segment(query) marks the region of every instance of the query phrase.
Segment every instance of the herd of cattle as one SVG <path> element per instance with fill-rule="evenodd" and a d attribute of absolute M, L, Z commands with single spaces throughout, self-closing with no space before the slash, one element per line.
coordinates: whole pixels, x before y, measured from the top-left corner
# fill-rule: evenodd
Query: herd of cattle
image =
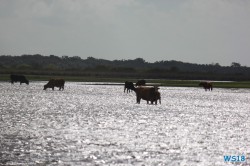
<path fill-rule="evenodd" d="M 64 89 L 65 80 L 63 79 L 50 79 L 48 83 L 44 85 L 44 90 L 46 90 L 48 88 L 52 88 L 53 91 L 55 87 L 58 87 L 60 91 L 61 90 L 65 90 Z M 20 86 L 23 83 L 27 83 L 25 84 L 29 85 L 29 81 L 27 80 L 25 76 L 21 75 L 12 75 L 14 74 L 10 75 L 11 83 L 14 84 L 14 82 L 20 82 Z"/>
<path fill-rule="evenodd" d="M 131 91 L 134 91 L 136 95 L 136 101 L 139 105 L 141 100 L 141 99 L 146 100 L 148 105 L 150 101 L 151 103 L 152 104 L 157 104 L 158 99 L 160 104 L 161 104 L 161 95 L 159 91 L 157 90 L 160 89 L 156 86 L 146 86 L 146 81 L 144 80 L 138 80 L 134 87 L 134 84 L 135 83 L 126 81 L 124 87 L 124 93 L 127 89 L 127 93 Z M 48 83 L 44 85 L 44 90 L 46 90 L 48 88 L 52 88 L 53 91 L 56 86 L 60 89 L 58 90 L 64 90 L 65 79 L 50 79 Z M 11 83 L 14 84 L 14 82 L 20 82 L 20 86 L 22 83 L 26 83 L 28 86 L 29 84 L 29 82 L 24 75 L 14 75 L 12 74 L 10 75 Z M 213 87 L 211 82 L 201 82 L 200 81 L 199 86 L 203 86 L 203 87 L 207 92 L 207 90 L 211 90 L 212 92 Z"/>

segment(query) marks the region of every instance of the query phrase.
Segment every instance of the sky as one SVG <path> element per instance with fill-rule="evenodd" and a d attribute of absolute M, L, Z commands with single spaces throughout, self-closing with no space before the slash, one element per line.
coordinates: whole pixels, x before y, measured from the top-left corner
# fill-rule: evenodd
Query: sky
<path fill-rule="evenodd" d="M 164 60 L 174 60 L 192 63 L 207 64 L 218 63 L 223 66 L 230 66 L 233 61 L 245 66 L 250 66 L 250 0 L 0 0 L 0 55 L 13 55 L 34 54 L 64 56 L 78 56 L 84 59 L 91 57 L 103 59 L 114 60 L 142 58 L 148 62 L 152 62 Z"/>

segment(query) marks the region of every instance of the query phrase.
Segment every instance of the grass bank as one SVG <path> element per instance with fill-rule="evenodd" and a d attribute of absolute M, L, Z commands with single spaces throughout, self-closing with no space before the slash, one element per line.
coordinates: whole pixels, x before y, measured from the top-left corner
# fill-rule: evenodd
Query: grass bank
<path fill-rule="evenodd" d="M 67 81 L 78 82 L 104 82 L 119 83 L 123 84 L 126 81 L 137 82 L 137 79 L 131 78 L 114 78 L 98 77 L 94 77 L 74 76 L 60 76 L 40 75 L 26 75 L 26 78 L 31 81 L 47 81 L 52 78 L 63 78 Z M 177 80 L 157 79 L 146 79 L 147 83 L 163 86 L 176 87 L 198 87 L 199 81 L 189 80 Z M 214 81 L 213 84 L 214 88 L 250 88 L 250 81 L 236 81 L 232 82 L 228 81 L 229 82 L 221 81 L 223 82 L 218 81 Z M 4 74 L 0 74 L 0 81 L 10 81 L 9 75 Z"/>

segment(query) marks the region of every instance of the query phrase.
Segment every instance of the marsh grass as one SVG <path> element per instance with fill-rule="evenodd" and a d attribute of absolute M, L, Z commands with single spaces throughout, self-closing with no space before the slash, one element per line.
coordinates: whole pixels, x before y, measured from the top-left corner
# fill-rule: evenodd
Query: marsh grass
<path fill-rule="evenodd" d="M 122 84 L 126 81 L 130 81 L 136 83 L 138 79 L 132 78 L 116 78 L 96 77 L 76 76 L 61 76 L 41 75 L 25 75 L 28 80 L 33 81 L 47 81 L 52 78 L 62 78 L 66 80 L 66 81 L 75 82 L 100 82 L 104 83 L 107 82 L 114 83 L 118 83 Z M 177 80 L 157 79 L 146 79 L 147 83 L 151 85 L 167 86 L 172 87 L 199 87 L 198 85 L 200 81 L 198 80 Z M 218 81 L 214 81 L 213 84 L 214 88 L 250 88 L 250 81 L 221 81 L 223 82 Z M 5 81 L 9 82 L 10 80 L 9 75 L 5 74 L 1 74 L 0 77 L 0 81 Z"/>

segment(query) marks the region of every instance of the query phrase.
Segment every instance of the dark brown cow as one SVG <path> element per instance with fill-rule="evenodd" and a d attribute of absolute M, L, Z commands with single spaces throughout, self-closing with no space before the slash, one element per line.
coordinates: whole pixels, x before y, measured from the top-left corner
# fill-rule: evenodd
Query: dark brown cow
<path fill-rule="evenodd" d="M 200 81 L 199 86 L 204 86 L 202 87 L 206 90 L 204 91 L 211 90 L 212 91 L 213 90 L 213 86 L 211 82 L 201 82 Z"/>
<path fill-rule="evenodd" d="M 124 94 L 127 88 L 127 93 L 131 91 L 129 90 L 135 90 L 135 88 L 133 82 L 130 82 L 126 81 L 124 87 Z"/>
<path fill-rule="evenodd" d="M 155 91 L 150 101 L 151 101 L 151 103 L 152 105 L 154 101 L 157 106 L 157 100 L 159 100 L 160 105 L 161 103 L 161 95 L 159 91 Z"/>
<path fill-rule="evenodd" d="M 146 81 L 144 80 L 138 80 L 136 84 L 136 86 L 145 86 L 146 85 Z"/>
<path fill-rule="evenodd" d="M 11 83 L 14 84 L 14 82 L 20 82 L 20 86 L 22 83 L 27 83 L 25 84 L 29 85 L 29 81 L 27 80 L 25 76 L 21 75 L 14 75 L 12 74 L 10 75 Z"/>
<path fill-rule="evenodd" d="M 65 82 L 64 79 L 50 79 L 48 83 L 45 85 L 44 86 L 44 90 L 46 90 L 48 88 L 52 88 L 53 91 L 54 89 L 54 87 L 59 87 L 59 90 L 62 90 L 60 89 L 64 90 L 64 86 Z"/>
<path fill-rule="evenodd" d="M 143 87 L 141 86 L 135 89 L 136 95 L 136 100 L 138 104 L 140 104 L 140 100 L 142 99 L 147 101 L 147 104 L 149 104 L 149 100 L 150 101 L 152 105 L 155 101 L 155 104 L 157 104 L 157 100 L 159 100 L 160 105 L 161 103 L 161 96 L 159 91 L 157 90 L 160 88 L 156 87 Z"/>

